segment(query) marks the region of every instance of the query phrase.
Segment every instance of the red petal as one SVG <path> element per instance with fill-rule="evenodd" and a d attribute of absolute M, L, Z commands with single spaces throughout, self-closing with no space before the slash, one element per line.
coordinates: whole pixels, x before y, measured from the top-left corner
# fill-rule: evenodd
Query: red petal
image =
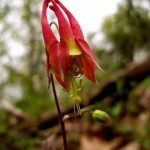
<path fill-rule="evenodd" d="M 46 11 L 48 6 L 49 0 L 45 0 L 43 4 L 42 12 L 42 16 L 41 20 L 43 35 L 45 44 L 46 54 L 46 69 L 48 80 L 48 89 L 50 85 L 50 80 L 51 82 L 49 72 L 50 68 L 49 55 L 48 49 L 50 45 L 54 42 L 57 42 L 57 40 L 55 36 L 50 28 L 49 24 L 48 24 Z"/>
<path fill-rule="evenodd" d="M 61 74 L 55 74 L 55 76 L 58 82 L 62 85 L 64 89 L 67 89 L 67 82 L 63 81 L 60 75 Z"/>
<path fill-rule="evenodd" d="M 93 55 L 91 50 L 89 46 L 86 42 L 86 41 L 82 39 L 77 39 L 76 37 L 76 40 L 78 44 L 82 50 L 84 52 L 90 57 L 93 62 L 97 67 L 99 69 L 102 71 L 104 70 L 97 64 L 95 56 Z"/>
<path fill-rule="evenodd" d="M 83 55 L 81 55 L 81 59 L 82 65 L 83 66 L 82 70 L 87 78 L 94 82 L 95 82 L 95 81 L 94 71 L 95 65 L 92 60 Z"/>
<path fill-rule="evenodd" d="M 62 84 L 63 80 L 65 80 L 65 76 L 68 74 L 69 58 L 69 52 L 65 44 L 66 43 L 61 42 L 59 43 L 58 43 L 54 45 L 51 46 L 49 52 L 50 56 L 49 54 L 49 58 L 51 66 L 55 71 L 57 75 L 58 80 L 61 85 L 64 86 L 63 82 Z"/>
<path fill-rule="evenodd" d="M 47 14 L 46 13 L 49 1 L 50 0 L 45 0 L 43 4 L 42 13 L 41 23 L 42 25 L 42 29 L 45 45 L 45 46 L 48 50 L 49 45 L 51 45 L 53 43 L 58 42 L 54 34 L 51 29 L 47 20 Z"/>
<path fill-rule="evenodd" d="M 63 10 L 66 14 L 69 20 L 70 24 L 71 27 L 74 35 L 75 36 L 79 38 L 84 39 L 84 38 L 81 28 L 79 24 L 75 18 L 71 13 L 60 1 L 56 1 L 57 3 Z"/>
<path fill-rule="evenodd" d="M 49 54 L 49 60 L 51 68 L 55 70 L 56 73 L 60 73 L 60 67 L 58 61 L 59 60 L 58 53 L 59 53 L 58 50 L 58 45 L 59 43 L 55 44 L 54 44 L 50 46 L 48 50 Z"/>
<path fill-rule="evenodd" d="M 58 46 L 58 58 L 59 60 L 58 61 L 60 65 L 62 71 L 65 77 L 65 73 L 66 75 L 68 73 L 69 59 L 69 51 L 65 43 L 61 41 Z"/>
<path fill-rule="evenodd" d="M 52 0 L 53 6 L 51 6 L 49 7 L 53 10 L 57 17 L 59 25 L 59 31 L 61 40 L 60 38 L 60 40 L 68 41 L 69 38 L 73 38 L 73 34 L 69 24 L 67 20 L 60 9 L 55 2 L 55 1 Z"/>
<path fill-rule="evenodd" d="M 76 40 L 78 44 L 82 50 L 84 52 L 90 57 L 95 64 L 97 64 L 96 61 L 96 59 L 92 53 L 92 52 L 89 46 L 85 40 L 76 38 Z"/>

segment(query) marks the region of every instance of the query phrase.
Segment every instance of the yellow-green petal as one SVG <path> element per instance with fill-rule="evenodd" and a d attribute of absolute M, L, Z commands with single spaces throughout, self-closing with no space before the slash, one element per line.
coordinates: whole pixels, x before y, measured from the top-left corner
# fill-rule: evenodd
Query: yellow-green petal
<path fill-rule="evenodd" d="M 69 55 L 72 56 L 76 56 L 82 54 L 81 50 L 80 49 L 73 40 L 69 40 L 68 44 L 69 48 Z"/>

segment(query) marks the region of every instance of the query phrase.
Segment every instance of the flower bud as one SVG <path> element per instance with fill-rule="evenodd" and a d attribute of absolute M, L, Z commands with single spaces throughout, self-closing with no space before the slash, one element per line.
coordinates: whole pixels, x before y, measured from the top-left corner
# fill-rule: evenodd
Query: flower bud
<path fill-rule="evenodd" d="M 112 120 L 106 112 L 100 110 L 96 110 L 92 112 L 92 116 L 94 120 L 104 124 L 109 124 L 113 121 Z"/>

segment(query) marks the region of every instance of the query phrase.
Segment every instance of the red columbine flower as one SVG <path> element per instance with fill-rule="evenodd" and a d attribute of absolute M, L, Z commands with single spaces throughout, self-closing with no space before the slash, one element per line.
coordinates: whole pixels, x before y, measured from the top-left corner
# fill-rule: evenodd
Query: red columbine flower
<path fill-rule="evenodd" d="M 47 68 L 48 78 L 50 70 L 53 70 L 56 77 L 59 83 L 69 92 L 70 96 L 70 97 L 74 97 L 76 103 L 77 101 L 77 103 L 81 100 L 78 95 L 78 91 L 80 91 L 80 89 L 76 83 L 75 79 L 79 77 L 84 74 L 87 78 L 94 82 L 95 82 L 94 69 L 96 65 L 99 69 L 100 68 L 96 62 L 96 60 L 92 53 L 92 52 L 89 46 L 85 40 L 81 29 L 78 23 L 74 17 L 59 0 L 45 0 L 43 4 L 42 17 L 42 25 L 43 35 L 45 43 L 46 52 L 47 60 Z M 51 3 L 50 9 L 53 10 L 58 20 L 59 30 L 60 42 L 57 40 L 54 34 L 51 29 L 47 20 L 46 10 L 50 1 Z M 63 12 L 65 13 L 68 18 L 64 16 Z"/>

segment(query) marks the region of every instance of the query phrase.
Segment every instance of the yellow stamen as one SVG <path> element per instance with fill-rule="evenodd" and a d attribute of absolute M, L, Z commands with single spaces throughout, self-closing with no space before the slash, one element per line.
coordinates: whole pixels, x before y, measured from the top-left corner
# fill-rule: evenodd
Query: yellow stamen
<path fill-rule="evenodd" d="M 83 89 L 80 88 L 76 90 L 78 91 L 76 92 L 79 92 Z"/>
<path fill-rule="evenodd" d="M 74 98 L 75 103 L 78 104 L 81 102 L 81 97 L 77 96 Z"/>
<path fill-rule="evenodd" d="M 80 76 L 82 75 L 81 67 L 82 67 L 78 58 L 78 56 L 72 56 L 70 57 L 69 72 L 68 77 L 69 85 L 68 94 L 69 92 L 69 97 L 73 99 L 75 104 L 74 105 L 74 112 L 78 111 L 77 112 L 78 114 L 82 114 L 81 113 L 80 107 L 81 97 L 78 96 L 78 92 L 82 91 L 81 90 L 81 81 L 80 79 L 78 85 L 76 79 Z"/>
<path fill-rule="evenodd" d="M 74 106 L 74 111 L 76 111 L 77 109 L 78 114 L 81 114 L 80 106 L 81 98 L 82 97 L 76 96 L 74 98 L 75 105 Z"/>
<path fill-rule="evenodd" d="M 73 94 L 70 94 L 69 97 L 72 98 L 73 96 Z"/>

